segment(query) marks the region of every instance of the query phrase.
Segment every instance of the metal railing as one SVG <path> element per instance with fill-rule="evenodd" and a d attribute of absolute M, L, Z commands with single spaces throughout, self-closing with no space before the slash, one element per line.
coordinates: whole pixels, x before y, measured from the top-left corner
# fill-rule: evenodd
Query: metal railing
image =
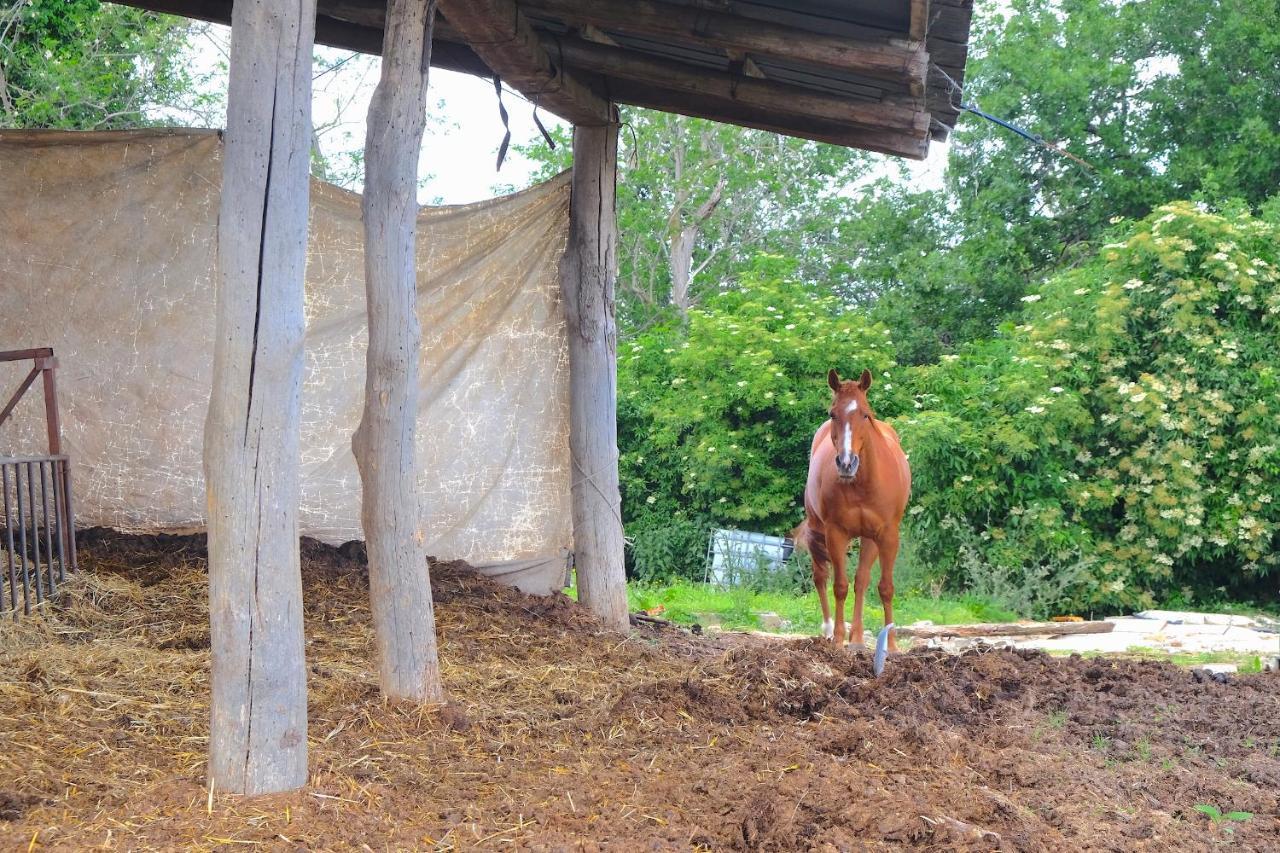
<path fill-rule="evenodd" d="M 77 568 L 69 459 L 62 452 L 55 375 L 57 363 L 50 348 L 0 352 L 0 363 L 31 359 L 34 365 L 0 413 L 0 427 L 9 418 L 26 392 L 38 379 L 42 379 L 49 454 L 41 456 L 0 457 L 0 507 L 3 511 L 3 528 L 0 537 L 0 612 L 29 613 L 54 595 L 58 585 L 66 580 L 67 573 Z"/>

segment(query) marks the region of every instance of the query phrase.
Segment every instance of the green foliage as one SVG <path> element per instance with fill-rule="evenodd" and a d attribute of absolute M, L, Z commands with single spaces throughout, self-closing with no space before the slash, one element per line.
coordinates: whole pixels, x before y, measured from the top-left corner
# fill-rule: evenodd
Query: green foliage
<path fill-rule="evenodd" d="M 1149 605 L 1178 589 L 1203 595 L 1220 588 L 1237 595 L 1275 587 L 1275 534 L 1280 517 L 1274 492 L 1280 468 L 1280 409 L 1275 343 L 1280 312 L 1280 228 L 1239 213 L 1218 216 L 1181 202 L 1163 207 L 1104 247 L 1098 257 L 1047 282 L 1039 292 L 1026 297 L 1026 321 L 912 376 L 918 413 L 897 423 L 916 475 L 911 530 L 934 561 L 961 566 L 961 582 L 1027 612 L 1041 614 L 1060 606 L 1110 609 Z"/>
<path fill-rule="evenodd" d="M 1210 804 L 1196 804 L 1193 809 L 1207 816 L 1215 824 L 1226 822 L 1247 822 L 1253 819 L 1253 814 L 1246 811 L 1232 811 L 1224 814 L 1219 808 Z M 1230 829 L 1229 825 L 1223 829 Z"/>
<path fill-rule="evenodd" d="M 182 20 L 94 0 L 0 0 L 0 126 L 23 128 L 114 129 L 148 124 L 146 109 L 174 101 L 189 91 L 192 84 L 183 56 L 187 32 Z"/>
<path fill-rule="evenodd" d="M 628 576 L 647 582 L 664 582 L 680 579 L 699 581 L 704 578 L 711 525 L 703 520 L 676 517 L 665 523 L 654 523 L 650 526 L 628 526 L 629 549 L 627 553 L 629 565 Z"/>

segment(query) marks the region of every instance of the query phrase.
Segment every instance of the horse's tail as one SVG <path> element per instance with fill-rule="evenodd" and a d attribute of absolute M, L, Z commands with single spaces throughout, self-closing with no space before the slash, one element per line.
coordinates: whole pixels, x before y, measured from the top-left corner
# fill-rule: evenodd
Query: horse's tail
<path fill-rule="evenodd" d="M 818 534 L 810 528 L 808 518 L 790 532 L 790 537 L 794 542 L 797 549 L 809 554 L 814 561 L 821 564 L 829 563 L 829 557 L 826 547 L 825 536 Z"/>

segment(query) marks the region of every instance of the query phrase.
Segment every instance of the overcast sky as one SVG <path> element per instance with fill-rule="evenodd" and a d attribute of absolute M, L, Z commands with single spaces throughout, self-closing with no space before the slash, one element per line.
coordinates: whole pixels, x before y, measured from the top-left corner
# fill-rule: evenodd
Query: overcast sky
<path fill-rule="evenodd" d="M 527 186 L 534 166 L 511 149 L 500 172 L 495 171 L 496 154 L 504 134 L 492 81 L 433 67 L 429 77 L 430 115 L 420 163 L 420 174 L 429 177 L 420 193 L 421 203 L 463 204 L 491 197 L 502 185 Z M 337 122 L 321 134 L 321 145 L 327 155 L 363 148 L 364 124 L 369 101 L 378 77 L 379 59 L 320 47 L 319 54 L 331 63 L 341 63 L 336 70 L 316 74 L 313 93 L 313 121 L 318 129 Z M 226 92 L 225 61 L 230 28 L 210 24 L 206 33 L 194 41 L 193 67 L 209 76 L 204 86 L 211 91 Z M 928 160 L 922 163 L 878 156 L 885 173 L 896 173 L 900 165 L 908 168 L 906 179 L 918 188 L 939 185 L 946 160 L 946 146 L 933 143 Z M 533 105 L 507 89 L 502 97 L 510 118 L 513 146 L 542 139 L 532 119 Z M 542 109 L 538 116 L 549 129 L 562 122 Z M 222 116 L 209 116 L 210 123 L 219 123 Z"/>

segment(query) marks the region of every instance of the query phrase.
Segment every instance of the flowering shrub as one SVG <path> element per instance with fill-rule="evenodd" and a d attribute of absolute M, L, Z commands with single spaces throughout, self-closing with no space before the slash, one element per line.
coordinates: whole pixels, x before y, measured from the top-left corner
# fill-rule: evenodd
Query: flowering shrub
<path fill-rule="evenodd" d="M 930 560 L 957 567 L 968 585 L 1030 612 L 1067 606 L 1110 609 L 1150 605 L 1160 597 L 1216 590 L 1244 594 L 1275 584 L 1280 465 L 1280 228 L 1242 214 L 1216 215 L 1180 202 L 1160 208 L 1079 268 L 1060 274 L 1026 298 L 1025 323 L 912 374 L 913 414 L 897 421 L 916 476 L 910 527 Z"/>

